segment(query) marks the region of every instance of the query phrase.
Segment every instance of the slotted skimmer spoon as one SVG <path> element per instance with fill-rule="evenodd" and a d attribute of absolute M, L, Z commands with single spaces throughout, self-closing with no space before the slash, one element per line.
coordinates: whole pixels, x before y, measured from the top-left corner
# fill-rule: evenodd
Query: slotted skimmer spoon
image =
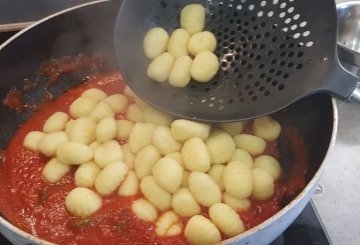
<path fill-rule="evenodd" d="M 335 0 L 219 0 L 124 0 L 118 16 L 115 32 L 115 47 L 118 63 L 126 81 L 138 96 L 155 107 L 181 117 L 204 121 L 235 121 L 253 118 L 276 111 L 306 96 L 321 92 L 329 93 L 342 99 L 360 102 L 360 88 L 358 84 L 358 78 L 343 69 L 339 62 L 336 46 L 337 40 L 337 18 Z M 180 27 L 179 18 L 182 8 L 191 3 L 198 3 L 205 7 L 207 12 L 206 29 L 214 33 L 218 42 L 216 52 L 221 64 L 218 74 L 207 84 L 201 84 L 193 81 L 185 88 L 174 88 L 167 84 L 160 84 L 149 79 L 146 74 L 147 67 L 151 61 L 144 56 L 143 39 L 147 31 L 153 27 L 162 27 L 170 33 Z"/>

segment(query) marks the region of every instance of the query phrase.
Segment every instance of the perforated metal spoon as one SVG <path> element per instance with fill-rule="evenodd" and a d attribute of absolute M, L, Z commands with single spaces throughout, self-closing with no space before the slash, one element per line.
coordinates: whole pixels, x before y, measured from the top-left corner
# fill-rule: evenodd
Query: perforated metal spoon
<path fill-rule="evenodd" d="M 326 92 L 343 99 L 360 102 L 360 88 L 358 84 L 358 78 L 343 69 L 339 62 L 336 48 L 337 30 L 336 6 L 334 0 L 224 0 L 220 1 L 210 0 L 125 0 L 120 10 L 115 31 L 115 46 L 118 63 L 128 84 L 138 96 L 155 107 L 181 117 L 205 121 L 235 121 L 253 118 L 279 110 L 304 97 L 315 93 Z M 159 26 L 164 28 L 170 33 L 179 26 L 179 15 L 182 8 L 191 3 L 200 3 L 206 8 L 207 14 L 206 29 L 214 33 L 218 41 L 216 53 L 221 63 L 221 69 L 213 80 L 206 84 L 197 83 L 193 81 L 185 88 L 180 89 L 152 81 L 146 76 L 147 65 L 151 62 L 145 57 L 142 44 L 144 36 L 150 28 Z"/>

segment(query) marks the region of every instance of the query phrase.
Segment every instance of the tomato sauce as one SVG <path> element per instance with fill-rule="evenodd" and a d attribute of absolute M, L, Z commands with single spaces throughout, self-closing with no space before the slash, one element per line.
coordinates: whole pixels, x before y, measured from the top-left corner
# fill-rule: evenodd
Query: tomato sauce
<path fill-rule="evenodd" d="M 131 202 L 141 196 L 141 193 L 134 197 L 120 197 L 115 194 L 104 197 L 102 208 L 88 219 L 75 218 L 66 211 L 64 203 L 66 195 L 75 187 L 74 180 L 74 169 L 56 184 L 49 184 L 42 176 L 42 169 L 49 159 L 41 154 L 30 151 L 24 148 L 22 144 L 27 133 L 34 130 L 41 130 L 48 117 L 57 111 L 68 112 L 69 106 L 85 90 L 93 87 L 102 89 L 110 95 L 116 93 L 122 93 L 124 86 L 121 75 L 117 72 L 100 75 L 94 75 L 84 84 L 70 90 L 60 97 L 50 102 L 38 111 L 26 122 L 22 125 L 12 139 L 3 156 L 4 160 L 0 165 L 0 203 L 0 210 L 3 217 L 18 227 L 27 232 L 46 240 L 61 244 L 188 244 L 183 234 L 168 238 L 161 238 L 156 236 L 154 223 L 139 220 L 131 210 Z M 305 145 L 296 129 L 285 129 L 285 133 L 289 137 L 295 157 L 294 167 L 290 172 L 290 178 L 281 178 L 276 184 L 275 193 L 272 199 L 260 202 L 252 200 L 252 207 L 247 211 L 238 212 L 248 229 L 259 224 L 280 210 L 286 204 L 283 199 L 290 200 L 305 186 L 304 174 L 308 166 L 306 149 Z M 277 157 L 279 155 L 276 142 L 270 142 L 265 153 Z M 188 219 L 184 218 L 180 220 L 184 228 Z M 203 214 L 207 216 L 207 209 L 203 209 Z"/>

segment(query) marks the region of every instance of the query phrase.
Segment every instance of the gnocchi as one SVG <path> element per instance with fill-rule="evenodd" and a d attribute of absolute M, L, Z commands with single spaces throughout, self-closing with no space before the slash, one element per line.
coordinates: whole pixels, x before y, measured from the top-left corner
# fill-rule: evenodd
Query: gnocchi
<path fill-rule="evenodd" d="M 128 139 L 132 130 L 134 123 L 128 120 L 118 120 L 117 123 L 117 134 L 116 139 L 120 141 L 123 141 Z"/>
<path fill-rule="evenodd" d="M 279 122 L 268 116 L 263 116 L 265 117 L 258 118 L 254 120 L 253 127 L 254 134 L 259 137 L 263 138 L 263 139 L 268 141 L 272 141 L 276 140 L 279 136 L 281 132 L 281 127 Z"/>
<path fill-rule="evenodd" d="M 172 193 L 176 192 L 180 186 L 182 182 L 183 176 L 183 170 L 179 163 L 176 161 L 172 159 L 166 158 L 162 158 L 156 163 L 152 169 L 152 173 L 157 184 L 164 189 L 169 192 Z"/>
<path fill-rule="evenodd" d="M 151 175 L 153 167 L 161 158 L 161 156 L 159 152 L 153 145 L 149 145 L 142 149 L 136 156 L 134 162 L 134 169 L 136 174 L 139 179 L 143 179 L 145 177 L 149 175 Z"/>
<path fill-rule="evenodd" d="M 209 136 L 210 131 L 210 127 L 208 124 L 197 122 L 192 121 L 184 119 L 180 119 L 173 121 L 171 125 L 171 132 L 174 139 L 180 142 L 184 142 L 189 139 L 194 137 L 198 137 L 202 139 L 202 140 L 206 140 Z"/>
<path fill-rule="evenodd" d="M 113 192 L 120 184 L 124 179 L 127 173 L 128 173 L 128 169 L 126 165 L 123 163 L 118 161 L 109 164 L 98 174 L 95 180 L 95 188 L 98 193 L 102 195 L 107 195 Z"/>
<path fill-rule="evenodd" d="M 97 100 L 95 101 L 99 101 L 107 97 L 107 94 L 103 91 L 100 89 L 94 88 L 90 88 L 92 89 L 87 89 L 87 90 L 83 92 L 81 96 L 83 97 L 87 97 Z"/>
<path fill-rule="evenodd" d="M 265 151 L 266 147 L 266 143 L 262 138 L 248 134 L 242 134 L 234 136 L 234 139 L 236 146 L 237 147 L 246 151 L 250 153 L 251 155 L 256 156 L 261 154 Z"/>
<path fill-rule="evenodd" d="M 94 162 L 88 162 L 90 163 L 86 163 L 79 166 L 75 173 L 75 184 L 80 187 L 85 187 L 90 188 L 94 186 L 94 183 L 97 176 L 99 174 L 100 170 Z"/>
<path fill-rule="evenodd" d="M 217 184 L 216 183 L 210 176 L 205 173 L 197 171 L 193 171 L 195 172 L 190 173 L 188 183 L 189 181 L 189 189 L 194 196 L 197 201 L 198 202 L 202 205 L 206 207 L 209 207 L 215 203 L 217 203 L 221 202 L 222 196 L 221 191 Z"/>
<path fill-rule="evenodd" d="M 179 215 L 183 217 L 191 217 L 197 214 L 200 214 L 201 210 L 201 208 L 197 201 L 195 199 L 192 193 L 186 188 L 179 188 L 173 195 L 171 205 L 174 211 Z"/>
<path fill-rule="evenodd" d="M 81 143 L 85 144 L 89 144 L 93 142 L 96 138 L 95 133 L 96 127 L 97 125 L 94 119 L 90 117 L 82 117 L 72 121 L 71 129 L 70 127 L 69 132 L 69 139 L 72 141 Z"/>
<path fill-rule="evenodd" d="M 32 131 L 28 133 L 24 139 L 23 143 L 24 147 L 28 149 L 37 152 L 35 151 L 39 151 L 38 147 L 39 143 L 46 134 L 42 132 L 38 131 Z"/>
<path fill-rule="evenodd" d="M 144 47 L 145 54 L 149 59 L 153 59 L 160 55 L 161 54 L 166 50 L 169 39 L 169 36 L 167 32 L 162 28 L 157 27 L 149 30 L 146 34 L 143 43 L 143 49 Z"/>
<path fill-rule="evenodd" d="M 156 148 L 160 151 L 161 154 L 166 155 L 166 154 L 180 151 L 182 145 L 174 139 L 169 128 L 164 126 L 157 126 L 154 131 L 152 137 L 152 142 Z"/>
<path fill-rule="evenodd" d="M 155 181 L 153 176 L 148 176 L 144 178 L 143 178 L 140 184 L 140 189 L 142 193 L 145 197 L 148 200 L 157 208 L 161 211 L 165 211 L 170 209 L 171 205 L 171 201 L 172 197 L 171 194 L 159 186 Z"/>
<path fill-rule="evenodd" d="M 69 119 L 69 117 L 67 113 L 61 112 L 56 112 L 50 116 L 45 123 L 43 127 L 43 132 L 46 133 L 56 132 L 64 130 L 67 122 Z"/>
<path fill-rule="evenodd" d="M 50 183 L 55 183 L 58 181 L 65 175 L 69 172 L 70 172 L 71 167 L 60 162 L 55 158 L 53 158 L 46 164 L 42 171 L 42 174 L 46 180 Z"/>
<path fill-rule="evenodd" d="M 132 203 L 132 210 L 139 219 L 150 222 L 156 220 L 158 216 L 158 214 L 157 210 L 151 203 L 144 199 L 138 199 Z"/>
<path fill-rule="evenodd" d="M 135 156 L 132 152 L 128 143 L 121 145 L 122 150 L 123 154 L 123 162 L 127 165 L 129 169 L 133 169 L 134 167 Z"/>
<path fill-rule="evenodd" d="M 216 182 L 222 192 L 224 190 L 223 179 L 222 177 L 225 166 L 226 165 L 215 165 L 210 168 L 210 170 L 206 173 Z"/>
<path fill-rule="evenodd" d="M 221 235 L 217 227 L 208 219 L 201 215 L 196 215 L 191 218 L 190 219 L 186 225 L 184 233 L 185 236 L 191 244 L 200 245 L 205 245 L 216 244 L 221 241 Z"/>
<path fill-rule="evenodd" d="M 274 157 L 266 155 L 263 155 L 255 159 L 254 163 L 254 167 L 256 168 L 260 168 L 264 170 L 270 174 L 273 178 L 275 180 L 276 180 L 280 177 L 281 173 L 281 168 L 280 164 Z"/>
<path fill-rule="evenodd" d="M 118 191 L 118 195 L 123 196 L 133 196 L 137 194 L 139 187 L 139 181 L 134 172 L 133 171 L 129 171 L 123 182 L 121 184 Z"/>
<path fill-rule="evenodd" d="M 97 105 L 97 100 L 93 98 L 89 97 L 80 97 L 74 101 L 70 106 L 69 108 L 69 112 L 72 117 L 76 119 L 82 117 L 88 116 L 94 109 Z"/>
<path fill-rule="evenodd" d="M 251 201 L 248 199 L 241 199 L 234 197 L 229 194 L 225 192 L 224 194 L 223 192 L 223 203 L 227 204 L 231 207 L 236 210 L 247 210 L 249 209 L 251 205 Z"/>
<path fill-rule="evenodd" d="M 169 76 L 169 83 L 174 87 L 183 88 L 187 86 L 190 83 L 191 79 L 191 71 L 192 59 L 188 56 L 181 56 L 176 59 L 172 69 Z"/>
<path fill-rule="evenodd" d="M 68 211 L 73 215 L 82 218 L 86 218 L 90 216 L 100 209 L 102 205 L 102 200 L 100 196 L 93 191 L 89 189 L 82 187 L 78 187 L 69 192 L 65 200 L 65 206 Z"/>
<path fill-rule="evenodd" d="M 155 231 L 158 236 L 171 236 L 179 234 L 181 231 L 181 226 L 179 231 L 179 229 L 177 229 L 178 233 L 173 232 L 169 232 L 169 230 L 171 230 L 173 226 L 179 226 L 179 218 L 176 213 L 175 213 L 172 211 L 167 211 L 161 215 L 156 223 L 156 226 Z"/>
<path fill-rule="evenodd" d="M 202 31 L 203 31 L 205 24 L 205 19 L 206 15 L 205 10 L 203 6 L 199 4 L 190 4 L 183 8 L 180 15 L 180 23 L 182 28 L 186 30 L 189 34 L 193 35 Z"/>
<path fill-rule="evenodd" d="M 231 195 L 240 199 L 244 199 L 249 197 L 251 195 L 253 188 L 253 183 L 251 170 L 245 165 L 244 164 L 240 164 L 236 162 L 230 162 L 225 168 L 223 174 L 223 181 L 226 192 L 227 192 Z"/>
<path fill-rule="evenodd" d="M 124 112 L 124 111 L 128 104 L 128 98 L 125 96 L 121 94 L 114 94 L 101 100 L 111 106 L 113 112 L 116 114 Z"/>
<path fill-rule="evenodd" d="M 172 54 L 175 59 L 179 58 L 179 57 L 188 55 L 188 51 L 187 46 L 190 39 L 190 35 L 186 30 L 182 29 L 178 29 L 174 31 L 170 37 L 168 44 L 167 51 L 171 54 Z"/>
<path fill-rule="evenodd" d="M 55 132 L 44 135 L 41 139 L 38 145 L 38 150 L 43 154 L 48 157 L 54 156 L 56 153 L 58 146 L 68 141 L 68 138 L 64 131 L 60 131 L 62 132 Z"/>
<path fill-rule="evenodd" d="M 115 138 L 117 134 L 118 129 L 117 128 L 117 124 L 116 120 L 112 117 L 107 117 L 102 119 L 101 119 L 96 127 L 96 131 L 95 132 L 97 141 L 100 143 L 109 141 Z"/>
<path fill-rule="evenodd" d="M 144 109 L 143 114 L 143 118 L 144 122 L 155 124 L 155 125 L 170 126 L 170 125 L 173 120 L 173 118 L 169 115 L 165 113 L 155 109 L 148 106 Z"/>
<path fill-rule="evenodd" d="M 90 148 L 90 147 L 84 144 L 77 142 L 65 142 L 60 145 L 57 149 L 56 154 L 58 160 L 64 164 L 73 165 L 78 165 L 89 162 L 93 158 L 94 152 Z"/>
<path fill-rule="evenodd" d="M 246 151 L 242 149 L 235 149 L 235 150 L 234 154 L 230 160 L 230 162 L 235 161 L 241 162 L 242 163 L 249 167 L 251 170 L 253 167 L 253 160 L 250 154 Z"/>
<path fill-rule="evenodd" d="M 192 63 L 191 68 L 191 74 L 192 78 L 198 82 L 203 83 L 209 82 L 217 73 L 219 68 L 219 61 L 216 55 L 209 51 L 205 50 L 206 51 L 202 51 L 196 55 Z"/>
<path fill-rule="evenodd" d="M 97 166 L 102 169 L 106 167 L 109 164 L 113 162 L 119 161 L 123 161 L 123 154 L 122 149 L 120 145 L 117 141 L 113 140 L 106 142 L 97 147 L 94 152 L 94 160 Z"/>
<path fill-rule="evenodd" d="M 133 153 L 137 153 L 146 146 L 151 144 L 152 140 L 153 131 L 155 130 L 155 125 L 148 123 L 136 123 L 133 128 L 130 134 L 129 139 L 129 144 L 131 149 Z"/>
<path fill-rule="evenodd" d="M 174 153 L 169 153 L 164 156 L 167 158 L 168 158 L 172 159 L 176 161 L 183 167 L 183 165 L 181 157 L 181 153 L 179 152 L 172 152 Z"/>
<path fill-rule="evenodd" d="M 211 220 L 226 236 L 230 237 L 235 236 L 243 232 L 244 232 L 245 228 L 243 223 L 239 216 L 229 205 L 222 203 L 214 203 L 209 209 L 209 215 Z"/>
<path fill-rule="evenodd" d="M 225 131 L 231 135 L 234 136 L 242 133 L 244 127 L 244 123 L 242 122 L 236 122 L 232 123 L 220 123 L 216 125 L 221 129 Z"/>
<path fill-rule="evenodd" d="M 161 83 L 165 82 L 168 78 L 170 74 L 172 68 L 175 61 L 175 59 L 173 55 L 167 52 L 164 53 L 156 57 L 150 64 L 147 70 L 147 76 L 151 79 L 157 82 Z"/>
<path fill-rule="evenodd" d="M 100 101 L 95 107 L 92 111 L 89 116 L 93 118 L 96 122 L 98 122 L 102 119 L 108 117 L 114 117 L 115 114 L 114 113 L 110 105 L 109 104 L 102 101 Z"/>
<path fill-rule="evenodd" d="M 210 155 L 208 150 L 205 144 L 200 138 L 196 137 L 194 137 L 185 142 L 182 148 L 181 152 L 182 162 L 183 162 L 186 169 L 192 171 L 198 171 L 207 172 L 210 168 Z"/>
<path fill-rule="evenodd" d="M 213 164 L 223 164 L 229 161 L 232 157 L 235 151 L 235 144 L 233 138 L 227 133 L 223 131 L 217 130 L 218 131 L 214 131 L 206 141 L 206 145 L 209 152 L 210 157 L 212 165 Z"/>
<path fill-rule="evenodd" d="M 128 107 L 126 115 L 129 120 L 133 122 L 142 122 L 143 120 L 143 113 L 140 108 L 137 104 L 133 104 Z"/>
<path fill-rule="evenodd" d="M 252 169 L 253 185 L 252 197 L 257 200 L 265 200 L 269 198 L 273 195 L 274 191 L 274 184 L 272 176 L 266 171 L 262 169 L 258 168 Z"/>
<path fill-rule="evenodd" d="M 195 56 L 202 51 L 206 50 L 212 52 L 214 52 L 216 48 L 217 44 L 217 42 L 216 38 L 214 34 L 208 31 L 205 31 L 197 33 L 191 37 L 188 43 L 188 49 L 190 53 L 194 56 Z"/>

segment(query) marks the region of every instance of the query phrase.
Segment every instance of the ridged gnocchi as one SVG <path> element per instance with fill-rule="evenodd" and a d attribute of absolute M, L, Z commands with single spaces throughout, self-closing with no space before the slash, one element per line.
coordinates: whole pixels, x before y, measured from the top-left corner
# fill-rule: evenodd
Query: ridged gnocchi
<path fill-rule="evenodd" d="M 59 162 L 57 158 L 54 158 L 47 162 L 47 163 L 43 169 L 42 172 L 43 177 L 50 183 L 55 183 L 58 181 L 69 172 L 70 172 L 71 168 L 70 166 Z"/>
<path fill-rule="evenodd" d="M 138 199 L 132 203 L 132 210 L 139 219 L 150 222 L 156 220 L 158 216 L 158 214 L 157 210 L 151 203 L 144 199 Z"/>
<path fill-rule="evenodd" d="M 202 140 L 206 140 L 209 136 L 210 131 L 210 127 L 208 124 L 197 122 L 192 121 L 184 119 L 180 119 L 173 121 L 171 125 L 171 132 L 174 139 L 180 142 L 184 142 L 189 139 L 194 137 L 198 137 L 202 139 Z"/>
<path fill-rule="evenodd" d="M 253 167 L 253 160 L 250 154 L 246 151 L 242 149 L 235 149 L 235 151 L 231 159 L 230 158 L 230 162 L 234 161 L 238 161 L 244 164 L 250 168 L 251 170 Z"/>
<path fill-rule="evenodd" d="M 100 170 L 94 162 L 89 162 L 79 166 L 75 173 L 75 184 L 80 187 L 85 187 L 90 188 L 94 186 L 95 180 L 100 171 Z"/>
<path fill-rule="evenodd" d="M 210 168 L 211 163 L 210 160 L 210 155 L 208 150 L 203 140 L 197 137 L 195 137 L 186 141 L 183 146 L 181 152 L 182 161 L 186 169 L 192 171 L 198 171 L 207 172 Z"/>
<path fill-rule="evenodd" d="M 152 169 L 152 173 L 157 184 L 167 191 L 171 193 L 172 193 L 176 192 L 179 188 L 182 182 L 183 176 L 183 170 L 180 164 L 176 161 L 172 159 L 168 158 L 163 158 L 158 161 L 157 162 Z"/>
<path fill-rule="evenodd" d="M 247 210 L 249 209 L 251 205 L 251 201 L 248 199 L 241 199 L 234 197 L 229 194 L 225 192 L 224 194 L 223 192 L 223 203 L 227 204 L 234 209 L 238 211 L 243 210 Z"/>
<path fill-rule="evenodd" d="M 156 182 L 153 176 L 147 176 L 141 180 L 140 186 L 140 190 L 147 200 L 148 200 L 157 208 L 161 211 L 165 211 L 170 209 L 171 205 L 171 201 L 172 197 L 171 194 L 159 186 Z"/>
<path fill-rule="evenodd" d="M 65 142 L 58 146 L 56 153 L 58 160 L 64 164 L 73 165 L 79 165 L 85 163 L 86 163 L 92 160 L 94 154 L 93 150 L 90 149 L 90 147 L 84 144 L 77 142 Z"/>
<path fill-rule="evenodd" d="M 266 142 L 261 138 L 253 135 L 247 134 L 242 134 L 234 136 L 234 140 L 236 145 L 236 147 L 244 150 L 248 152 L 253 156 L 261 155 L 265 150 L 266 148 Z"/>
<path fill-rule="evenodd" d="M 134 167 L 135 156 L 132 152 L 128 143 L 121 145 L 121 147 L 123 154 L 123 162 L 127 165 L 129 169 L 133 169 Z"/>
<path fill-rule="evenodd" d="M 176 213 L 175 213 L 172 211 L 167 211 L 161 215 L 156 223 L 156 226 L 155 231 L 158 236 L 171 236 L 179 234 L 181 231 L 181 226 L 179 231 L 179 229 L 176 229 L 177 233 L 174 232 L 174 226 L 179 226 L 179 218 Z"/>
<path fill-rule="evenodd" d="M 119 161 L 123 161 L 123 154 L 122 149 L 120 145 L 117 141 L 113 140 L 106 142 L 97 147 L 94 152 L 94 160 L 97 166 L 102 169 L 106 167 L 109 164 L 113 162 Z"/>
<path fill-rule="evenodd" d="M 102 200 L 100 196 L 93 191 L 89 189 L 82 187 L 78 187 L 69 192 L 65 200 L 65 206 L 68 211 L 73 215 L 82 218 L 86 218 L 90 216 L 100 209 L 102 205 Z"/>
<path fill-rule="evenodd" d="M 186 30 L 189 34 L 193 35 L 202 31 L 203 31 L 205 24 L 205 19 L 206 15 L 205 10 L 203 6 L 199 4 L 190 4 L 183 8 L 180 15 L 180 23 L 182 28 Z"/>
<path fill-rule="evenodd" d="M 83 97 L 89 97 L 96 100 L 97 101 L 99 101 L 107 97 L 107 94 L 103 91 L 100 89 L 94 88 L 90 88 L 92 89 L 88 89 L 84 91 L 81 95 Z"/>
<path fill-rule="evenodd" d="M 113 112 L 116 114 L 124 112 L 124 111 L 128 104 L 128 98 L 125 96 L 121 94 L 113 94 L 101 100 L 111 106 Z"/>
<path fill-rule="evenodd" d="M 139 185 L 139 181 L 138 179 L 133 171 L 129 171 L 127 175 L 121 184 L 118 191 L 118 195 L 121 196 L 133 196 L 137 194 L 138 193 Z"/>
<path fill-rule="evenodd" d="M 69 119 L 69 117 L 67 113 L 61 112 L 56 112 L 50 116 L 46 121 L 43 127 L 43 132 L 46 133 L 56 132 L 64 130 L 67 122 Z"/>
<path fill-rule="evenodd" d="M 264 170 L 259 168 L 252 169 L 253 185 L 252 197 L 257 200 L 265 200 L 269 198 L 273 195 L 274 191 L 274 182 L 272 177 L 268 172 Z"/>
<path fill-rule="evenodd" d="M 164 156 L 167 158 L 168 158 L 172 159 L 176 161 L 183 167 L 184 167 L 182 162 L 181 153 L 179 152 L 171 152 L 173 153 L 169 153 Z"/>
<path fill-rule="evenodd" d="M 164 126 L 157 126 L 154 131 L 152 137 L 152 142 L 157 149 L 162 153 L 160 154 L 166 155 L 166 154 L 180 151 L 182 145 L 174 139 L 169 128 Z"/>
<path fill-rule="evenodd" d="M 129 144 L 131 149 L 133 153 L 137 153 L 146 146 L 151 144 L 152 140 L 153 131 L 155 130 L 155 125 L 148 123 L 136 123 L 133 128 L 130 134 L 129 139 Z"/>
<path fill-rule="evenodd" d="M 69 108 L 69 112 L 72 117 L 76 119 L 82 117 L 88 116 L 94 109 L 97 105 L 97 100 L 93 98 L 89 97 L 80 97 L 73 101 Z"/>
<path fill-rule="evenodd" d="M 128 139 L 132 130 L 134 123 L 128 120 L 117 120 L 117 134 L 116 139 L 120 141 L 123 141 Z"/>
<path fill-rule="evenodd" d="M 197 214 L 200 214 L 201 210 L 201 208 L 199 204 L 196 200 L 191 192 L 186 188 L 179 188 L 173 195 L 171 205 L 174 211 L 179 215 L 183 217 L 191 217 Z"/>
<path fill-rule="evenodd" d="M 188 54 L 188 50 L 187 46 L 190 39 L 190 35 L 186 30 L 182 29 L 176 29 L 172 34 L 170 37 L 168 44 L 167 51 L 176 59 L 182 56 L 187 56 Z"/>
<path fill-rule="evenodd" d="M 258 118 L 254 120 L 253 125 L 253 130 L 255 135 L 264 139 L 268 141 L 272 141 L 277 139 L 279 136 L 281 132 L 281 126 L 279 122 L 268 116 L 263 116 L 265 117 Z"/>
<path fill-rule="evenodd" d="M 97 124 L 95 133 L 96 135 L 96 140 L 100 143 L 112 140 L 116 137 L 118 132 L 116 119 L 112 117 L 107 117 L 102 119 L 101 119 L 98 124 Z"/>
<path fill-rule="evenodd" d="M 221 236 L 220 232 L 213 222 L 201 215 L 196 215 L 191 218 L 190 219 L 186 225 L 184 233 L 185 236 L 190 243 L 190 244 L 199 245 L 208 245 L 215 244 L 221 241 Z"/>
<path fill-rule="evenodd" d="M 274 157 L 267 155 L 263 155 L 255 159 L 254 163 L 254 167 L 256 168 L 260 168 L 264 170 L 270 174 L 273 178 L 275 180 L 276 180 L 280 177 L 281 173 L 281 167 L 279 162 Z"/>
<path fill-rule="evenodd" d="M 157 27 L 149 30 L 146 34 L 143 43 L 143 49 L 144 47 L 145 54 L 149 59 L 153 59 L 160 55 L 161 54 L 166 50 L 169 39 L 169 35 L 163 28 Z"/>
<path fill-rule="evenodd" d="M 217 184 L 216 183 L 210 176 L 205 173 L 197 171 L 193 171 L 195 172 L 190 173 L 189 180 L 188 179 L 189 185 L 189 189 L 194 196 L 197 201 L 198 202 L 202 205 L 206 207 L 209 207 L 215 203 L 217 203 L 221 202 L 222 196 L 221 191 Z"/>
<path fill-rule="evenodd" d="M 92 111 L 89 116 L 93 118 L 96 122 L 98 122 L 102 119 L 108 117 L 114 117 L 115 113 L 113 112 L 112 108 L 109 104 L 102 101 L 100 101 L 95 107 Z"/>
<path fill-rule="evenodd" d="M 209 215 L 211 220 L 226 236 L 231 237 L 235 236 L 244 232 L 245 228 L 243 223 L 239 216 L 229 205 L 222 203 L 217 203 L 212 205 L 209 209 Z"/>
<path fill-rule="evenodd" d="M 251 170 L 245 165 L 240 163 L 240 164 L 236 162 L 230 162 L 225 168 L 223 174 L 223 181 L 226 192 L 237 198 L 242 199 L 248 198 L 251 194 L 253 189 L 253 183 Z"/>
<path fill-rule="evenodd" d="M 60 131 L 62 132 L 55 132 L 44 135 L 41 139 L 38 145 L 38 151 L 45 155 L 45 156 L 50 157 L 55 155 L 57 150 L 58 146 L 68 141 L 68 138 L 64 131 Z"/>
<path fill-rule="evenodd" d="M 124 179 L 127 173 L 128 173 L 128 169 L 126 165 L 124 163 L 117 161 L 118 162 L 113 162 L 107 165 L 97 176 L 95 180 L 95 188 L 98 193 L 102 195 L 107 195 L 111 193 L 115 190 L 117 189 L 117 188 Z"/>
<path fill-rule="evenodd" d="M 72 124 L 68 135 L 70 140 L 75 142 L 79 142 L 85 144 L 89 144 L 91 143 L 96 139 L 95 132 L 97 124 L 93 118 L 89 117 L 82 117 L 72 121 Z"/>
<path fill-rule="evenodd" d="M 152 145 L 149 145 L 142 149 L 136 156 L 134 162 L 134 170 L 138 178 L 141 179 L 149 175 L 151 175 L 154 165 L 161 159 L 161 155 L 159 151 Z"/>
<path fill-rule="evenodd" d="M 142 122 L 143 120 L 143 113 L 139 106 L 137 104 L 133 104 L 128 107 L 126 114 L 127 119 L 128 119 L 133 122 Z"/>
<path fill-rule="evenodd" d="M 42 132 L 38 131 L 30 131 L 25 137 L 23 143 L 24 147 L 28 149 L 37 152 L 35 151 L 39 151 L 38 147 L 39 143 L 46 134 Z"/>
<path fill-rule="evenodd" d="M 212 165 L 213 164 L 223 164 L 229 161 L 232 157 L 235 151 L 235 144 L 233 139 L 229 134 L 224 131 L 218 130 L 212 132 L 209 138 L 205 141 L 210 157 Z"/>
<path fill-rule="evenodd" d="M 176 59 L 172 69 L 169 76 L 169 81 L 170 85 L 174 87 L 183 88 L 187 86 L 190 83 L 191 79 L 191 71 L 192 59 L 188 56 L 181 56 Z"/>
<path fill-rule="evenodd" d="M 217 44 L 217 42 L 216 38 L 214 34 L 208 31 L 204 31 L 196 34 L 191 37 L 188 43 L 188 49 L 190 53 L 194 56 L 195 56 L 202 51 L 206 50 L 212 52 L 214 52 L 216 48 Z"/>
<path fill-rule="evenodd" d="M 220 123 L 216 125 L 221 129 L 225 131 L 231 135 L 234 136 L 242 133 L 244 127 L 244 123 L 242 122 L 236 122 L 232 123 Z"/>
<path fill-rule="evenodd" d="M 210 170 L 206 173 L 216 182 L 222 192 L 224 190 L 223 179 L 222 177 L 224 169 L 225 169 L 225 165 L 215 165 L 210 168 Z"/>
<path fill-rule="evenodd" d="M 162 83 L 168 80 L 171 70 L 175 61 L 175 59 L 173 55 L 167 52 L 164 53 L 156 57 L 150 64 L 147 70 L 147 76 L 151 79 L 157 82 Z"/>
<path fill-rule="evenodd" d="M 197 54 L 194 59 L 192 63 L 191 70 L 191 74 L 192 78 L 198 82 L 205 83 L 210 81 L 217 74 L 219 67 L 219 61 L 216 55 L 210 51 L 204 50 Z"/>

